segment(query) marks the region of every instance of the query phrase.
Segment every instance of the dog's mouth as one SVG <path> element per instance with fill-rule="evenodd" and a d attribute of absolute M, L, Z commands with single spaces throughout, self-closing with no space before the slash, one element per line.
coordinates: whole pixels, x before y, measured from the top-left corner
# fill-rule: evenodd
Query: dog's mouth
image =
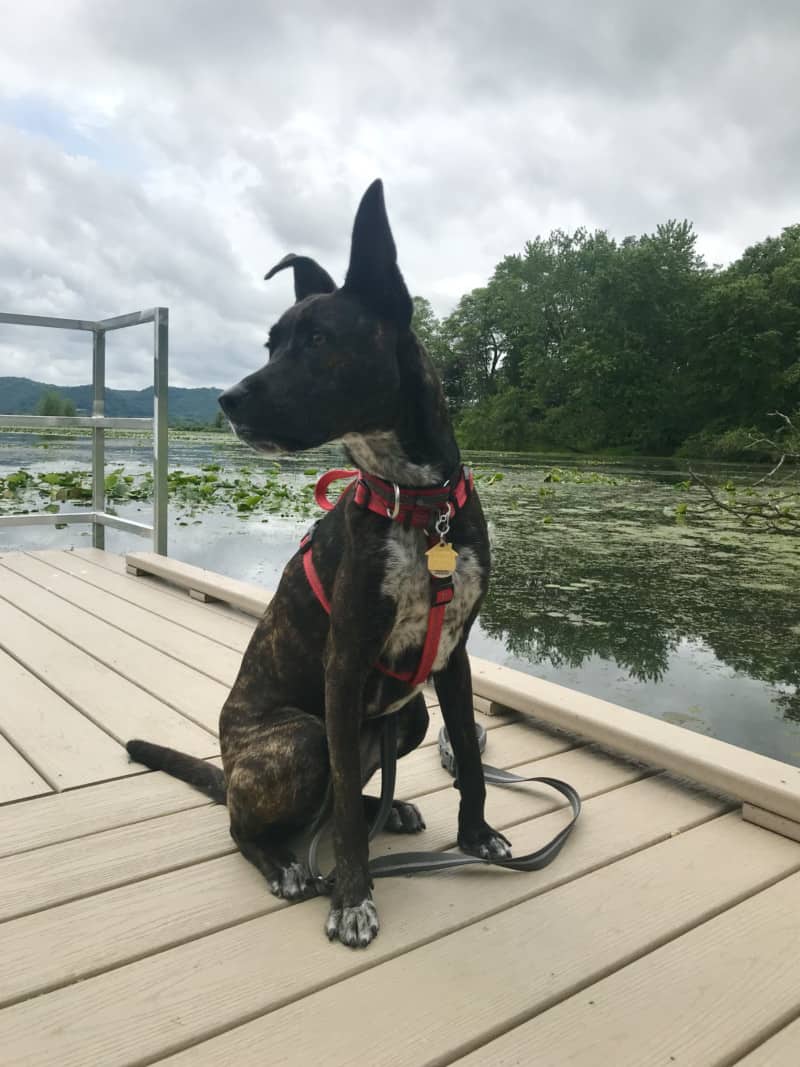
<path fill-rule="evenodd" d="M 235 424 L 229 420 L 231 426 L 236 436 L 253 450 L 265 454 L 271 454 L 302 451 L 306 446 L 300 442 L 285 438 L 280 441 L 264 438 L 247 426 Z"/>

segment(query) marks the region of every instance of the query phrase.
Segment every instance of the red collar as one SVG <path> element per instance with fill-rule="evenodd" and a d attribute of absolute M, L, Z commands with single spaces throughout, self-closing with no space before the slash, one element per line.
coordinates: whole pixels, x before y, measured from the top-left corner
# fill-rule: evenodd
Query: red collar
<path fill-rule="evenodd" d="M 431 527 L 438 516 L 447 508 L 451 519 L 464 506 L 473 488 L 473 475 L 470 469 L 460 465 L 456 474 L 443 485 L 431 488 L 402 487 L 371 474 L 366 474 L 358 470 L 331 470 L 318 479 L 315 490 L 315 500 L 322 509 L 328 511 L 333 510 L 335 504 L 328 499 L 327 490 L 332 483 L 338 480 L 351 479 L 355 484 L 354 503 L 383 517 L 411 526 L 426 529 Z"/>

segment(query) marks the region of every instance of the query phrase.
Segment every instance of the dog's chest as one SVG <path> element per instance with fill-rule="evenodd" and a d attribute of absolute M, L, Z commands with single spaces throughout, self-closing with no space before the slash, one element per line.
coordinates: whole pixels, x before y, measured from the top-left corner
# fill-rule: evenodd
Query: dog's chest
<path fill-rule="evenodd" d="M 427 632 L 430 607 L 430 577 L 427 566 L 424 537 L 416 530 L 406 530 L 400 526 L 392 526 L 386 541 L 386 567 L 381 591 L 395 602 L 396 610 L 394 624 L 384 647 L 382 659 L 390 664 L 410 649 L 421 650 Z M 462 635 L 465 624 L 481 595 L 482 583 L 482 569 L 474 552 L 468 548 L 460 548 L 453 579 L 454 593 L 452 601 L 446 606 L 442 631 L 433 671 L 442 670 Z"/>

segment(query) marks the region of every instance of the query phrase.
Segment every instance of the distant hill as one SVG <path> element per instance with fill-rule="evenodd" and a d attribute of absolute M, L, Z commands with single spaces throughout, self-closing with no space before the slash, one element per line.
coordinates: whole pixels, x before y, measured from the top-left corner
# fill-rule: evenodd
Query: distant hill
<path fill-rule="evenodd" d="M 37 406 L 43 393 L 52 389 L 75 404 L 76 414 L 91 414 L 91 385 L 71 386 L 57 386 L 19 377 L 0 377 L 0 414 L 36 414 Z M 213 423 L 219 409 L 217 399 L 222 390 L 213 387 L 191 388 L 170 387 L 168 393 L 169 421 L 171 426 L 192 425 L 208 425 Z M 140 390 L 122 390 L 107 388 L 106 393 L 106 415 L 122 417 L 151 417 L 153 409 L 153 387 Z"/>

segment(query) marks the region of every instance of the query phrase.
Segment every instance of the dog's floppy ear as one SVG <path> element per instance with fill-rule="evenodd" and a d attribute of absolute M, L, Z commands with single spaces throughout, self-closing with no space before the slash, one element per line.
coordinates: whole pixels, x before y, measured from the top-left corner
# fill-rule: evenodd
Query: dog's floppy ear
<path fill-rule="evenodd" d="M 277 273 L 289 267 L 293 268 L 296 301 L 300 301 L 309 295 L 331 293 L 337 289 L 335 283 L 325 270 L 312 258 L 289 253 L 265 275 L 265 280 L 269 280 Z"/>
<path fill-rule="evenodd" d="M 352 236 L 351 255 L 344 288 L 355 295 L 374 313 L 393 322 L 401 329 L 409 328 L 413 311 L 412 301 L 397 265 L 396 247 L 392 235 L 385 206 L 382 181 L 378 179 L 371 184 L 363 196 L 356 215 Z"/>

